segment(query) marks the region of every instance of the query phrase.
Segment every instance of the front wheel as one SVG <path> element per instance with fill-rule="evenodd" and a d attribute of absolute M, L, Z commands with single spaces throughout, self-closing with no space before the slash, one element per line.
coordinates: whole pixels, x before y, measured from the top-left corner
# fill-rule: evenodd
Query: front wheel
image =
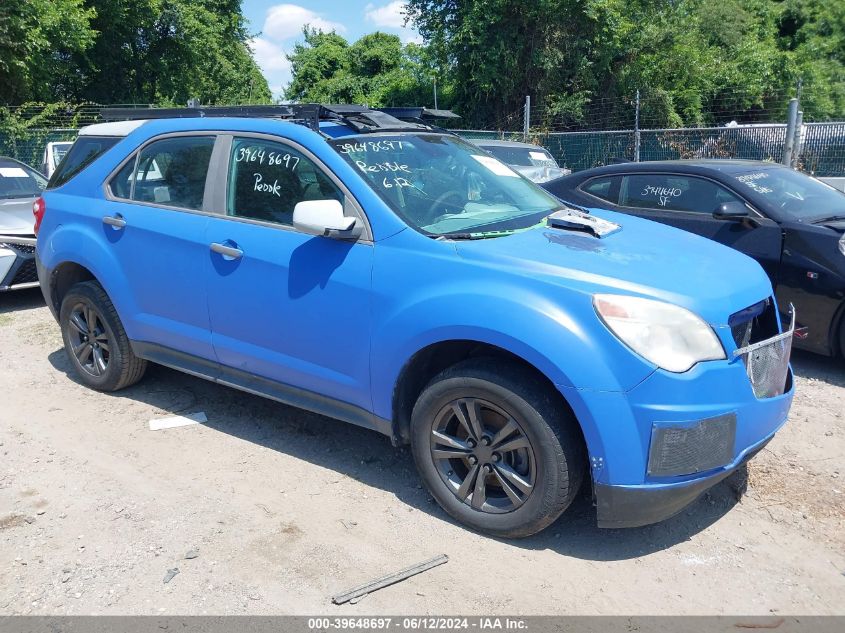
<path fill-rule="evenodd" d="M 438 503 L 454 518 L 474 529 L 496 536 L 511 538 L 525 537 L 541 531 L 565 511 L 580 488 L 585 467 L 583 442 L 575 420 L 557 395 L 539 384 L 535 376 L 527 370 L 490 359 L 471 359 L 446 370 L 432 380 L 417 401 L 412 414 L 412 449 L 417 467 L 425 484 Z"/>
<path fill-rule="evenodd" d="M 70 288 L 62 301 L 59 319 L 66 351 L 77 376 L 85 385 L 101 391 L 115 391 L 138 382 L 144 374 L 147 363 L 133 354 L 130 343 L 112 302 L 102 287 L 96 281 L 85 281 L 77 284 Z"/>

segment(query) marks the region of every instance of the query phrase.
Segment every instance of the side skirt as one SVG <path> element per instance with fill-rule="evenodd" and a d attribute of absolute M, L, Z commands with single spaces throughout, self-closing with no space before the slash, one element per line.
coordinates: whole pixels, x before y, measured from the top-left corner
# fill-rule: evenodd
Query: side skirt
<path fill-rule="evenodd" d="M 298 408 L 357 425 L 392 437 L 392 423 L 360 407 L 309 391 L 271 380 L 229 367 L 223 366 L 218 363 L 151 343 L 132 341 L 131 346 L 136 356 L 219 384 L 264 397 Z"/>

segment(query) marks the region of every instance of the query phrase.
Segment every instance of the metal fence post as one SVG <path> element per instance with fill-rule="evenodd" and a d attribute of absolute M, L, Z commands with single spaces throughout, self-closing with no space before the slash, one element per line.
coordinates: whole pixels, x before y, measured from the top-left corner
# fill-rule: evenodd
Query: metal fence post
<path fill-rule="evenodd" d="M 787 166 L 791 166 L 794 143 L 794 139 L 798 114 L 798 98 L 793 98 L 789 101 L 787 117 L 787 126 L 782 163 Z"/>
<path fill-rule="evenodd" d="M 797 168 L 801 157 L 802 148 L 803 111 L 799 110 L 797 114 L 795 132 L 794 130 L 793 144 L 791 162 L 790 167 Z"/>
<path fill-rule="evenodd" d="M 523 141 L 526 142 L 528 141 L 530 125 L 530 96 L 526 94 L 524 109 L 523 136 Z"/>
<path fill-rule="evenodd" d="M 634 162 L 640 162 L 640 146 L 641 140 L 639 120 L 640 118 L 640 92 L 638 88 L 636 92 L 635 109 L 635 118 L 634 141 L 635 142 L 634 149 Z"/>

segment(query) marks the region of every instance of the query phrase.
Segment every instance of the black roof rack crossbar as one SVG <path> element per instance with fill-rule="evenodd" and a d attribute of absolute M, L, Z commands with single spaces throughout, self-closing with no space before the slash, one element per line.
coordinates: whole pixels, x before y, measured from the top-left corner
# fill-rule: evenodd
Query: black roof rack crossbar
<path fill-rule="evenodd" d="M 360 133 L 425 130 L 438 129 L 424 120 L 423 116 L 434 118 L 430 112 L 448 113 L 448 118 L 458 117 L 448 111 L 434 111 L 423 108 L 399 108 L 371 109 L 365 106 L 349 104 L 291 104 L 280 105 L 211 106 L 205 107 L 155 108 L 103 108 L 100 112 L 101 119 L 108 122 L 147 119 L 225 117 L 275 118 L 289 120 L 306 125 L 315 131 L 320 132 L 319 125 L 320 120 L 335 120 L 347 125 Z M 396 110 L 396 114 L 417 114 L 421 116 L 398 117 L 391 112 Z M 438 115 L 439 119 L 447 116 Z"/>
<path fill-rule="evenodd" d="M 381 107 L 383 108 L 376 108 L 380 111 L 400 119 L 412 119 L 425 121 L 431 119 L 457 119 L 462 117 L 449 110 L 441 109 L 432 109 L 424 107 Z"/>
<path fill-rule="evenodd" d="M 104 108 L 100 110 L 100 115 L 104 121 L 119 121 L 145 119 L 153 119 L 219 117 L 256 117 L 279 118 L 294 118 L 294 109 L 288 105 L 249 105 L 247 106 L 214 106 L 194 108 Z"/>

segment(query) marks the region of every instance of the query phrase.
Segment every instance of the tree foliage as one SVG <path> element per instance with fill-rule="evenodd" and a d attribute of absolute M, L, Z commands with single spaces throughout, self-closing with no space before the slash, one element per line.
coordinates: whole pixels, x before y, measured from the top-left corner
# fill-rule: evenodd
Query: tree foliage
<path fill-rule="evenodd" d="M 241 0 L 4 0 L 0 5 L 0 102 L 53 101 L 60 99 L 77 102 L 183 104 L 190 98 L 198 98 L 203 103 L 270 102 L 269 89 L 248 48 L 248 35 L 241 9 Z"/>
<path fill-rule="evenodd" d="M 526 94 L 545 104 L 545 114 L 570 122 L 605 120 L 630 125 L 628 104 L 638 89 L 643 93 L 643 113 L 649 121 L 659 125 L 713 123 L 738 110 L 785 108 L 784 95 L 793 90 L 800 77 L 806 86 L 805 113 L 819 118 L 845 113 L 845 3 L 814 0 L 528 0 L 519 3 L 505 0 L 409 0 L 408 14 L 440 60 L 449 69 L 457 108 L 479 125 L 496 125 L 519 111 Z"/>
<path fill-rule="evenodd" d="M 398 36 L 379 32 L 364 35 L 352 44 L 335 32 L 326 33 L 305 27 L 304 41 L 295 45 L 292 53 L 288 56 L 292 69 L 292 80 L 285 91 L 285 97 L 292 101 L 334 103 L 366 103 L 371 106 L 433 105 L 433 84 L 438 70 L 427 48 L 413 43 L 403 45 Z M 448 102 L 449 93 L 440 95 Z"/>

